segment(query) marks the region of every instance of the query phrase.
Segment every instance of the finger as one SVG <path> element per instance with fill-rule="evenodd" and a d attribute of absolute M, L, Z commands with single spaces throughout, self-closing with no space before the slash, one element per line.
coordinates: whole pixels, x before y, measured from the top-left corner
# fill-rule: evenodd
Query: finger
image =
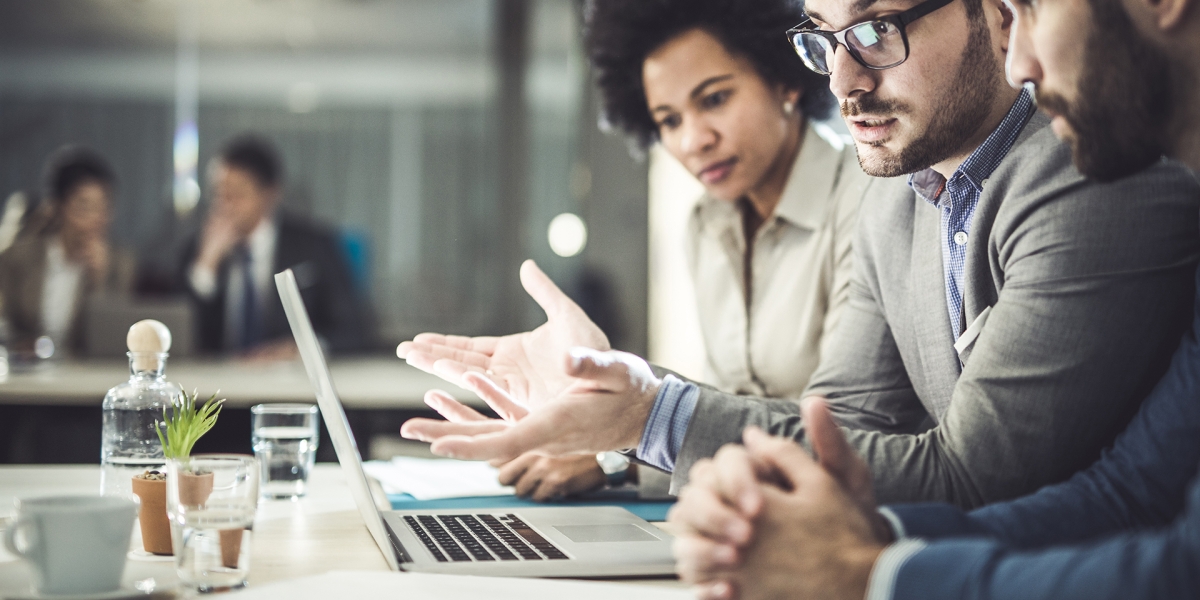
<path fill-rule="evenodd" d="M 525 290 L 545 312 L 549 320 L 564 317 L 573 312 L 582 312 L 578 305 L 571 300 L 561 290 L 536 264 L 533 260 L 525 260 L 520 267 L 520 279 Z"/>
<path fill-rule="evenodd" d="M 734 600 L 737 598 L 736 589 L 732 582 L 725 580 L 721 580 L 698 585 L 696 592 L 698 598 L 702 600 Z"/>
<path fill-rule="evenodd" d="M 717 481 L 717 489 L 723 501 L 740 509 L 744 516 L 752 520 L 762 507 L 762 500 L 758 485 L 757 470 L 754 462 L 743 446 L 734 444 L 727 444 L 718 450 L 714 458 L 713 473 Z"/>
<path fill-rule="evenodd" d="M 463 376 L 473 369 L 461 362 L 447 359 L 439 359 L 432 363 L 432 368 L 427 371 L 437 376 L 464 389 L 471 390 L 463 380 Z M 410 363 L 413 356 L 410 354 Z"/>
<path fill-rule="evenodd" d="M 558 437 L 557 432 L 543 419 L 526 418 L 516 422 L 505 430 L 498 430 L 480 434 L 466 433 L 441 437 L 431 444 L 431 451 L 438 455 L 467 460 L 511 459 L 521 454 L 535 450 L 540 450 Z"/>
<path fill-rule="evenodd" d="M 834 421 L 823 398 L 817 397 L 810 397 L 803 402 L 801 406 L 803 420 L 819 464 L 837 479 L 845 483 L 851 478 L 860 478 L 864 475 L 862 469 L 865 465 L 847 441 L 844 434 Z"/>
<path fill-rule="evenodd" d="M 538 502 L 547 502 L 560 499 L 566 496 L 569 492 L 566 480 L 552 472 L 547 472 L 542 474 L 542 478 L 537 487 L 532 494 L 531 499 Z"/>
<path fill-rule="evenodd" d="M 672 549 L 677 565 L 677 572 L 685 583 L 703 583 L 720 579 L 739 564 L 738 551 L 729 545 L 716 543 L 702 536 L 684 534 L 676 536 L 672 544 Z"/>
<path fill-rule="evenodd" d="M 822 472 L 820 467 L 799 444 L 789 440 L 773 437 L 756 427 L 747 427 L 743 433 L 743 442 L 756 461 L 774 470 L 781 479 L 779 483 L 785 487 L 796 488 L 803 479 Z"/>
<path fill-rule="evenodd" d="M 463 377 L 464 384 L 481 398 L 504 419 L 510 421 L 517 421 L 528 415 L 528 409 L 516 403 L 506 391 L 486 376 L 476 373 L 466 373 Z"/>
<path fill-rule="evenodd" d="M 489 336 L 470 337 L 453 335 L 446 335 L 434 333 L 423 333 L 416 336 L 413 341 L 434 346 L 444 346 L 457 349 L 475 352 L 490 356 L 493 352 L 497 343 L 500 338 Z"/>
<path fill-rule="evenodd" d="M 450 360 L 461 363 L 468 367 L 485 370 L 491 366 L 491 357 L 475 351 L 455 348 L 443 345 L 434 345 L 416 341 L 404 342 L 397 348 L 398 357 L 403 349 L 405 360 L 419 360 L 427 362 L 434 362 L 438 360 Z"/>
<path fill-rule="evenodd" d="M 502 485 L 511 486 L 515 484 L 527 470 L 541 458 L 538 454 L 524 454 L 511 461 L 509 461 L 500 466 L 498 473 L 498 480 Z"/>
<path fill-rule="evenodd" d="M 678 502 L 668 511 L 668 521 L 721 543 L 741 546 L 749 542 L 753 532 L 751 522 L 735 508 L 724 502 L 714 490 L 689 484 L 680 491 Z"/>
<path fill-rule="evenodd" d="M 417 418 L 406 421 L 401 427 L 401 435 L 406 438 L 422 441 L 431 442 L 450 436 L 477 436 L 501 432 L 511 427 L 506 422 L 499 420 L 490 420 L 482 422 L 458 423 L 432 419 Z"/>
<path fill-rule="evenodd" d="M 473 409 L 461 403 L 445 392 L 440 390 L 429 390 L 424 397 L 424 402 L 448 420 L 455 423 L 486 421 L 491 420 Z"/>
<path fill-rule="evenodd" d="M 536 490 L 541 481 L 540 474 L 527 469 L 518 480 L 513 484 L 514 492 L 518 497 L 527 498 Z"/>

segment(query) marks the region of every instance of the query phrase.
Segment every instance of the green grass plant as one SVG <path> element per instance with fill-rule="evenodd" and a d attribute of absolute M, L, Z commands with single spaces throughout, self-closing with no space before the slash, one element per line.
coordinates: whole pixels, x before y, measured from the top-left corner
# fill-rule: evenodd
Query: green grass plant
<path fill-rule="evenodd" d="M 156 422 L 155 429 L 163 448 L 165 459 L 187 459 L 197 441 L 213 427 L 221 411 L 224 399 L 216 400 L 215 392 L 203 405 L 197 406 L 198 392 L 194 390 L 190 396 L 185 391 L 180 399 L 172 403 L 172 407 L 164 407 L 165 433 Z"/>

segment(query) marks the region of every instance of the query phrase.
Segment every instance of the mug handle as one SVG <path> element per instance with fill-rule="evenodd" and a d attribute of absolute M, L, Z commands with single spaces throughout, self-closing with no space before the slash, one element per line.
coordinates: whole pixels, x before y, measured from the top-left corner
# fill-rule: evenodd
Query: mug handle
<path fill-rule="evenodd" d="M 28 520 L 23 520 L 18 517 L 10 522 L 4 533 L 4 545 L 7 550 L 14 555 L 23 558 L 28 558 L 29 555 L 28 548 L 24 551 L 20 550 L 17 546 L 15 539 L 18 530 L 23 527 L 29 524 Z M 28 541 L 27 535 L 27 546 L 33 546 Z"/>

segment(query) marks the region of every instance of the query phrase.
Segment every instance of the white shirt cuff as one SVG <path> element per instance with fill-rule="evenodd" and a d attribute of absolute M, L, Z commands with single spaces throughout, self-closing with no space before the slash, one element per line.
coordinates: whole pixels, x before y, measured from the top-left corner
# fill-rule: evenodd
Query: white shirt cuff
<path fill-rule="evenodd" d="M 900 568 L 915 554 L 926 547 L 927 543 L 918 539 L 906 539 L 893 544 L 884 550 L 876 561 L 869 580 L 865 600 L 892 600 L 894 594 L 896 581 Z"/>
<path fill-rule="evenodd" d="M 217 284 L 215 270 L 201 268 L 200 266 L 193 264 L 189 270 L 188 275 L 189 283 L 195 293 L 203 299 L 208 300 L 212 299 L 216 293 Z"/>
<path fill-rule="evenodd" d="M 885 519 L 892 531 L 894 539 L 897 541 L 907 538 L 908 534 L 902 521 L 892 510 L 885 506 L 878 508 L 877 512 Z"/>

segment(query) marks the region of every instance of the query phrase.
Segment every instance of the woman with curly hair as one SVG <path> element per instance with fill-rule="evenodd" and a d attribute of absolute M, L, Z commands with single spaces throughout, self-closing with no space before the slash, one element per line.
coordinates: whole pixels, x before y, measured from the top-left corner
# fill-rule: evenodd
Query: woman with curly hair
<path fill-rule="evenodd" d="M 860 201 L 875 180 L 861 172 L 854 149 L 834 135 L 821 136 L 812 121 L 827 118 L 835 105 L 826 79 L 805 68 L 784 36 L 788 28 L 803 20 L 802 4 L 789 0 L 589 0 L 586 9 L 586 43 L 603 101 L 605 122 L 624 131 L 643 148 L 659 143 L 706 188 L 690 216 L 686 249 L 707 357 L 707 382 L 728 392 L 799 399 L 817 365 L 824 334 L 832 328 L 846 299 L 851 268 L 851 241 Z M 552 458 L 525 455 L 501 467 L 500 482 L 515 485 L 517 493 L 541 500 L 589 490 L 620 480 L 623 465 L 636 477 L 626 459 L 606 453 L 598 457 Z"/>

